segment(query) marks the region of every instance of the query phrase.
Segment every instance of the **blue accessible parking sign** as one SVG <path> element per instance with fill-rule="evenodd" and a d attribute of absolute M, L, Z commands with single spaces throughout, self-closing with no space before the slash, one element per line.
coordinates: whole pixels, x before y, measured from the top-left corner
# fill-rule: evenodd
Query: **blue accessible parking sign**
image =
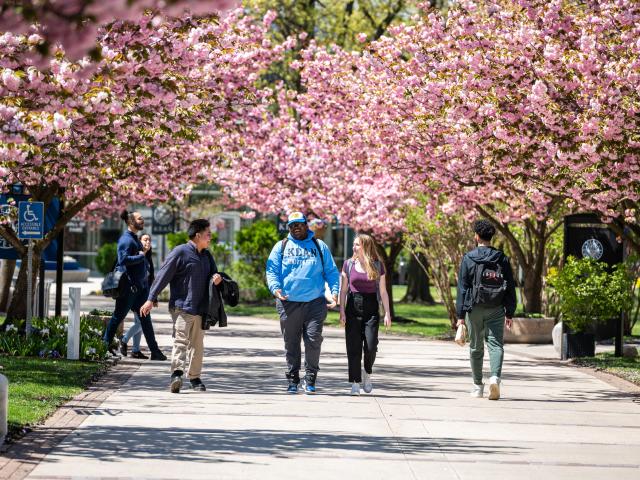
<path fill-rule="evenodd" d="M 18 238 L 23 239 L 42 239 L 44 236 L 44 202 L 33 202 L 23 201 L 18 204 L 19 208 L 18 215 Z"/>

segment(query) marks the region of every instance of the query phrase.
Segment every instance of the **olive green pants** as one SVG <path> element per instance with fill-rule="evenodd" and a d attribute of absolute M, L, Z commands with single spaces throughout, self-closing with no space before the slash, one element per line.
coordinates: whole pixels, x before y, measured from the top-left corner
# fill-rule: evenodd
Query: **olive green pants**
<path fill-rule="evenodd" d="M 503 342 L 505 315 L 504 307 L 490 307 L 474 306 L 472 311 L 467 313 L 466 318 L 466 325 L 468 332 L 470 351 L 470 362 L 474 384 L 481 385 L 483 376 L 482 374 L 484 351 L 484 342 L 486 341 L 489 354 L 491 376 L 500 377 L 504 355 Z"/>

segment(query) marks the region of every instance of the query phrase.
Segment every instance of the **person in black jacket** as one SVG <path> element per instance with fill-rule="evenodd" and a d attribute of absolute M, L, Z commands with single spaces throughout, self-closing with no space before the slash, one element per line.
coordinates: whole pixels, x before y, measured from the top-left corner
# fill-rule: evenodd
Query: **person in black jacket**
<path fill-rule="evenodd" d="M 127 223 L 127 230 L 119 239 L 117 247 L 117 268 L 125 273 L 120 282 L 121 294 L 117 297 L 114 312 L 109 322 L 104 336 L 104 340 L 108 347 L 110 353 L 115 356 L 119 356 L 117 349 L 111 345 L 118 327 L 130 310 L 138 312 L 146 300 L 149 290 L 147 271 L 145 263 L 145 251 L 136 234 L 144 228 L 144 219 L 139 212 L 129 212 L 125 209 L 121 214 L 121 218 Z M 151 360 L 166 360 L 166 356 L 160 351 L 156 341 L 150 316 L 146 314 L 139 317 L 144 336 L 151 353 Z"/>
<path fill-rule="evenodd" d="M 512 325 L 512 319 L 516 306 L 516 295 L 512 269 L 508 257 L 501 251 L 490 246 L 496 230 L 492 223 L 485 219 L 474 222 L 475 239 L 478 247 L 466 253 L 460 265 L 457 290 L 457 325 L 465 324 L 468 331 L 470 350 L 470 361 L 474 385 L 470 395 L 479 398 L 483 396 L 484 388 L 482 371 L 484 351 L 484 340 L 487 340 L 490 361 L 489 400 L 497 400 L 500 396 L 500 381 L 503 359 L 503 336 L 505 323 L 509 330 Z"/>
<path fill-rule="evenodd" d="M 131 358 L 144 359 L 149 359 L 142 351 L 140 347 L 142 334 L 142 327 L 140 323 L 139 312 L 134 311 L 134 322 L 125 334 L 119 339 L 120 351 L 123 356 L 127 356 L 128 344 L 129 339 L 133 339 L 131 354 Z M 152 285 L 155 277 L 154 272 L 153 254 L 151 246 L 151 235 L 147 233 L 140 234 L 140 241 L 143 246 L 143 251 L 146 251 L 145 258 L 147 273 L 148 285 Z"/>

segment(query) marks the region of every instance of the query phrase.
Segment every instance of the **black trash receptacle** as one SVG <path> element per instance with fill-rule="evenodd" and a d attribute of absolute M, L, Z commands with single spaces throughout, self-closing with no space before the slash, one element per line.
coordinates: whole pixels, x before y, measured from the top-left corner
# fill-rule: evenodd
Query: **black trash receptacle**
<path fill-rule="evenodd" d="M 590 333 L 563 333 L 562 354 L 562 359 L 565 360 L 570 358 L 583 357 L 593 357 L 595 354 L 595 335 Z"/>

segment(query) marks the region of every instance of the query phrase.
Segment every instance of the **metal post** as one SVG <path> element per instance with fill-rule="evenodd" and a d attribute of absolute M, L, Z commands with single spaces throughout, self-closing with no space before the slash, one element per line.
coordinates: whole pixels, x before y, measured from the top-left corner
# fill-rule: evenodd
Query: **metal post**
<path fill-rule="evenodd" d="M 346 262 L 348 257 L 347 253 L 348 247 L 348 229 L 347 225 L 344 225 L 343 228 L 343 261 Z"/>
<path fill-rule="evenodd" d="M 163 264 L 166 257 L 166 234 L 162 234 L 161 237 L 161 254 L 160 265 L 162 265 Z"/>
<path fill-rule="evenodd" d="M 80 309 L 81 289 L 76 287 L 69 287 L 68 314 L 67 343 L 67 359 L 71 359 L 75 360 L 79 359 L 80 329 Z"/>
<path fill-rule="evenodd" d="M 64 248 L 64 229 L 62 229 L 58 235 L 56 240 L 57 242 L 56 267 L 56 288 L 55 311 L 55 317 L 61 317 L 62 299 L 63 277 Z"/>
<path fill-rule="evenodd" d="M 44 255 L 42 255 L 40 260 L 39 273 L 39 279 L 38 302 L 38 317 L 44 319 L 49 314 L 45 310 L 45 264 Z"/>
<path fill-rule="evenodd" d="M 8 429 L 7 430 L 8 425 L 7 421 L 8 415 L 8 380 L 5 376 L 0 374 L 0 444 L 1 446 L 4 442 Z"/>
<path fill-rule="evenodd" d="M 626 318 L 626 312 L 621 312 L 616 328 L 615 349 L 614 355 L 617 357 L 623 357 L 624 332 L 624 325 Z M 627 245 L 626 241 L 623 236 L 622 241 L 622 261 L 625 262 L 628 256 Z"/>
<path fill-rule="evenodd" d="M 26 336 L 29 337 L 31 332 L 32 309 L 33 305 L 33 295 L 32 288 L 33 284 L 32 279 L 33 274 L 32 273 L 33 241 L 29 239 L 28 245 L 27 284 L 27 300 L 26 323 L 25 327 L 26 331 Z"/>

